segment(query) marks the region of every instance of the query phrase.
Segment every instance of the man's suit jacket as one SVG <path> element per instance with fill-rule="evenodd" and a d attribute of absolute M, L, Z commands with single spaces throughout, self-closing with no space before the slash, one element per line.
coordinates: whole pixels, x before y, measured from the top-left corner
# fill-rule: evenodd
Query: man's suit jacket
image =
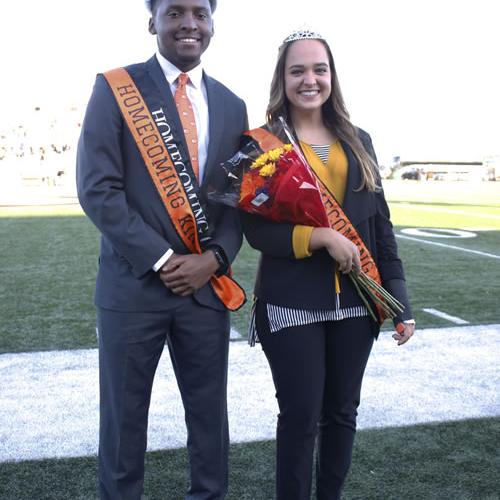
<path fill-rule="evenodd" d="M 334 262 L 326 250 L 317 251 L 310 257 L 298 260 L 294 256 L 292 238 L 294 224 L 272 222 L 256 215 L 242 214 L 244 233 L 250 245 L 262 252 L 255 288 L 255 295 L 260 299 L 271 304 L 300 309 L 333 309 L 335 303 Z M 410 319 L 412 315 L 407 295 L 402 263 L 398 255 L 396 242 L 388 208 L 383 192 L 370 192 L 358 189 L 361 183 L 361 173 L 357 160 L 349 147 L 343 142 L 343 147 L 348 160 L 348 176 L 345 196 L 342 208 L 362 238 L 378 266 L 384 287 L 407 306 L 402 319 Z M 348 277 L 341 275 L 342 305 L 345 307 L 362 305 Z M 370 138 L 365 131 L 357 130 L 366 150 L 377 161 Z M 374 334 L 378 333 L 378 326 L 374 324 Z"/>
<path fill-rule="evenodd" d="M 101 247 L 95 297 L 96 306 L 121 311 L 159 311 L 174 307 L 181 299 L 166 288 L 152 267 L 170 247 L 178 254 L 188 253 L 173 226 L 150 177 L 134 140 L 124 121 L 108 83 L 103 75 L 98 74 L 83 124 L 77 153 L 77 184 L 79 200 L 85 212 L 101 232 Z M 204 79 L 207 91 L 209 114 L 209 143 L 208 156 L 200 196 L 214 230 L 213 243 L 223 248 L 229 260 L 233 260 L 241 245 L 242 238 L 239 218 L 232 208 L 206 204 L 206 186 L 217 183 L 221 174 L 219 164 L 231 157 L 238 148 L 241 134 L 248 126 L 245 104 L 227 88 L 205 74 Z M 155 56 L 145 63 L 128 67 L 132 70 L 139 68 L 147 71 L 163 97 L 163 106 L 170 121 L 174 135 L 184 150 L 183 157 L 188 157 L 181 124 L 169 85 Z M 196 292 L 195 297 L 200 304 L 219 309 L 224 307 L 208 284 Z"/>

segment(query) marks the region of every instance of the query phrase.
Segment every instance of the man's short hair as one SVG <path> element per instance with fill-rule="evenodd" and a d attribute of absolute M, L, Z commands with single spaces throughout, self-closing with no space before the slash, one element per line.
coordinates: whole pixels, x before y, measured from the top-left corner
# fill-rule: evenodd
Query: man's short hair
<path fill-rule="evenodd" d="M 151 14 L 152 12 L 154 5 L 158 0 L 145 0 L 146 7 Z M 217 0 L 209 0 L 210 5 L 211 7 L 211 11 L 214 12 L 216 8 L 217 4 Z"/>

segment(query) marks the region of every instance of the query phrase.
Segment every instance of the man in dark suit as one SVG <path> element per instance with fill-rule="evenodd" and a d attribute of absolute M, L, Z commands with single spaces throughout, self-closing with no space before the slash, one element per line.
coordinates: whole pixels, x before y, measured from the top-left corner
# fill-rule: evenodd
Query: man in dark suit
<path fill-rule="evenodd" d="M 216 5 L 216 0 L 155 0 L 146 3 L 151 13 L 149 31 L 156 36 L 158 51 L 149 61 L 126 68 L 148 104 L 147 94 L 158 102 L 169 121 L 173 138 L 178 141 L 179 151 L 189 168 L 198 163 L 199 200 L 211 228 L 200 253 L 191 253 L 165 208 L 136 143 L 105 76 L 98 75 L 87 110 L 78 147 L 77 180 L 79 198 L 84 211 L 101 232 L 101 247 L 95 297 L 99 340 L 100 398 L 99 482 L 101 499 L 139 499 L 142 495 L 149 404 L 154 375 L 163 347 L 167 343 L 184 405 L 188 437 L 190 483 L 186 499 L 223 499 L 227 492 L 228 433 L 226 391 L 229 326 L 228 312 L 209 281 L 227 272 L 241 245 L 242 235 L 237 214 L 228 207 L 207 205 L 206 187 L 223 181 L 218 165 L 235 153 L 241 134 L 248 127 L 245 104 L 224 86 L 204 73 L 199 59 L 209 45 L 213 32 L 212 14 Z M 173 98 L 180 84 L 181 74 L 187 74 L 186 93 L 194 113 L 196 136 L 192 139 Z"/>

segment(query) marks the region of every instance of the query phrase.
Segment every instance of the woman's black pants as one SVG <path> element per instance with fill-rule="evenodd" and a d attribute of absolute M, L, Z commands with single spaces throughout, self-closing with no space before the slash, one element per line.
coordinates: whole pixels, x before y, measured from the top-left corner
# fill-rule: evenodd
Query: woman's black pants
<path fill-rule="evenodd" d="M 356 425 L 357 408 L 359 404 L 362 379 L 374 339 L 369 316 L 365 317 L 325 322 L 287 328 L 275 333 L 269 331 L 266 304 L 259 300 L 257 305 L 256 318 L 258 335 L 272 372 L 279 408 L 277 428 L 276 500 L 310 500 L 315 442 L 317 436 L 316 488 L 318 500 L 329 500 L 340 499 L 340 492 L 350 466 Z"/>

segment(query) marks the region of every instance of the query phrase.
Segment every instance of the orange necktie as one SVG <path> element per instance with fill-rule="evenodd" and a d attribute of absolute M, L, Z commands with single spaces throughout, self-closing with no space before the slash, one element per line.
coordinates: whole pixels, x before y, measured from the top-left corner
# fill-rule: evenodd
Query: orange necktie
<path fill-rule="evenodd" d="M 185 137 L 189 152 L 191 164 L 194 172 L 199 181 L 198 143 L 198 138 L 196 124 L 192 105 L 186 93 L 186 88 L 189 77 L 186 73 L 181 73 L 178 78 L 178 84 L 174 98 L 183 127 Z"/>

